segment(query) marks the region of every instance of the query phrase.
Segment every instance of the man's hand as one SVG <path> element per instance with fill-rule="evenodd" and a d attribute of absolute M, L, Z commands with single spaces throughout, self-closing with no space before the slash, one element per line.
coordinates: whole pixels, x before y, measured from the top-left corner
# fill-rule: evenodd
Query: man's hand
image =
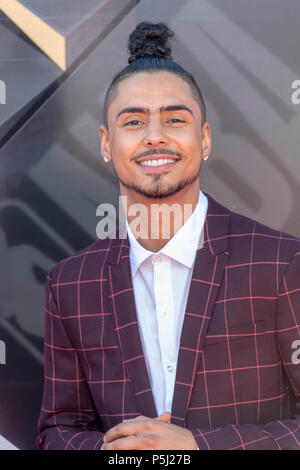
<path fill-rule="evenodd" d="M 104 442 L 100 450 L 145 450 L 158 449 L 162 450 L 173 449 L 195 450 L 198 446 L 191 431 L 185 428 L 168 423 L 171 417 L 170 412 L 165 412 L 156 418 L 150 418 L 142 416 L 132 419 L 126 420 L 112 428 L 104 435 Z"/>

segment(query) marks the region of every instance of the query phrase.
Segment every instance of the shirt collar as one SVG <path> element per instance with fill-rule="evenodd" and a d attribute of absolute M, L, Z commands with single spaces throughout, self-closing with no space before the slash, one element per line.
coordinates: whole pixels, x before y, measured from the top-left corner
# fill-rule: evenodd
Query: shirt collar
<path fill-rule="evenodd" d="M 208 201 L 206 196 L 200 190 L 199 195 L 199 199 L 193 212 L 186 222 L 175 234 L 160 251 L 155 253 L 144 248 L 138 242 L 134 236 L 126 219 L 126 225 L 130 246 L 130 259 L 132 276 L 134 276 L 142 263 L 149 257 L 155 254 L 161 253 L 184 265 L 189 268 L 192 267 L 195 257 L 197 249 L 203 245 L 204 236 L 203 229 L 207 211 Z"/>

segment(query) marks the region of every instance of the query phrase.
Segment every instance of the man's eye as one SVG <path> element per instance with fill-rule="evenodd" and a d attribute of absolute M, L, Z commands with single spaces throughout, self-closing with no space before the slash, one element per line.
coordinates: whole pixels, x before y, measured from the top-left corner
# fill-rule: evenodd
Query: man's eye
<path fill-rule="evenodd" d="M 141 122 L 143 121 L 137 120 L 132 120 L 130 121 L 125 123 L 124 125 L 127 126 L 137 126 L 143 123 Z"/>
<path fill-rule="evenodd" d="M 172 118 L 174 119 L 171 119 L 167 122 L 172 123 L 183 123 L 186 121 L 176 118 Z"/>

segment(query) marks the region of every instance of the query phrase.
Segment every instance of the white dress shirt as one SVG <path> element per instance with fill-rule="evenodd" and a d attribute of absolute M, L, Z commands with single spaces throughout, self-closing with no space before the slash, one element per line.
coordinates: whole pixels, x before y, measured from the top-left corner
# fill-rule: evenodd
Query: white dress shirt
<path fill-rule="evenodd" d="M 130 261 L 134 295 L 139 329 L 147 368 L 157 413 L 158 416 L 165 411 L 171 412 L 181 332 L 196 253 L 203 243 L 203 229 L 207 211 L 208 202 L 206 196 L 200 191 L 196 207 L 186 222 L 160 251 L 154 253 L 142 247 L 135 238 L 126 219 L 127 232 L 130 244 Z"/>

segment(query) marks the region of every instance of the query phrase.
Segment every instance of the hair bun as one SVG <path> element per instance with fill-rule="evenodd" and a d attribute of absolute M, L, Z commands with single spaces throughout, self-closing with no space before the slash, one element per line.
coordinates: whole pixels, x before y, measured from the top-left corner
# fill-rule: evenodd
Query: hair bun
<path fill-rule="evenodd" d="M 131 63 L 140 58 L 147 56 L 158 56 L 167 58 L 172 60 L 171 53 L 171 49 L 168 43 L 169 38 L 173 37 L 174 33 L 168 28 L 166 24 L 162 23 L 155 24 L 150 22 L 141 22 L 136 27 L 134 31 L 129 35 L 128 48 L 130 55 L 128 62 Z"/>

